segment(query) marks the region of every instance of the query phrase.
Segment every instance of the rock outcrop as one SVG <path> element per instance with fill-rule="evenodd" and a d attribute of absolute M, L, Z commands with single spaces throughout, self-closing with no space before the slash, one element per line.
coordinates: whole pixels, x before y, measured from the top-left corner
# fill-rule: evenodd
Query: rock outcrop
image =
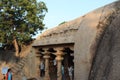
<path fill-rule="evenodd" d="M 91 72 L 89 79 L 90 80 L 120 80 L 120 75 L 119 77 L 120 71 L 120 15 L 119 13 L 116 17 L 108 27 L 105 32 L 97 48 L 97 49 L 93 62 Z"/>

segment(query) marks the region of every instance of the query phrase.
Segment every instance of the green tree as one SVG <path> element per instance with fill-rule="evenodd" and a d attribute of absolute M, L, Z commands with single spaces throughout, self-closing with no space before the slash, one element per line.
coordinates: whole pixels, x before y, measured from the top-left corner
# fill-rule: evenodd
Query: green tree
<path fill-rule="evenodd" d="M 47 11 L 47 8 L 44 2 L 40 1 L 41 2 L 37 2 L 36 0 L 0 0 L 0 42 L 6 44 L 10 45 L 13 44 L 15 48 L 16 52 L 16 56 L 18 56 L 19 51 L 19 47 L 17 46 L 25 45 L 25 44 L 30 42 L 32 40 L 32 36 L 36 35 L 38 32 L 39 31 L 43 30 L 44 28 L 43 20 L 45 15 Z"/>

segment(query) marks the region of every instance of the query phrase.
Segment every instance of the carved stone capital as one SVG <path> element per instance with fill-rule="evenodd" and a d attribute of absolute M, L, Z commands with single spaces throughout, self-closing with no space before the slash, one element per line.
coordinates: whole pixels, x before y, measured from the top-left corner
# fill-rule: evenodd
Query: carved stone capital
<path fill-rule="evenodd" d="M 74 51 L 74 46 L 70 46 L 69 48 L 73 51 Z"/>
<path fill-rule="evenodd" d="M 55 59 L 58 61 L 62 61 L 64 58 L 61 56 L 57 56 Z"/>
<path fill-rule="evenodd" d="M 59 55 L 61 56 L 64 55 L 64 51 L 63 53 L 64 48 L 62 47 L 57 47 L 59 48 L 54 48 L 56 51 L 56 56 L 60 56 Z"/>
<path fill-rule="evenodd" d="M 51 54 L 50 53 L 48 50 L 50 49 L 48 48 L 43 48 L 44 52 L 42 52 L 42 54 L 47 55 Z"/>
<path fill-rule="evenodd" d="M 55 50 L 58 52 L 55 53 L 56 57 L 55 59 L 58 61 L 62 61 L 63 59 L 62 55 L 63 56 L 64 55 L 63 48 L 64 50 L 63 46 L 62 49 L 60 46 L 59 48 L 55 48 Z"/>
<path fill-rule="evenodd" d="M 36 58 L 38 58 L 42 56 L 42 53 L 40 51 L 36 51 L 36 55 L 35 53 Z"/>
<path fill-rule="evenodd" d="M 44 57 L 43 55 L 43 58 L 48 59 L 51 57 L 49 55 L 45 55 Z"/>
<path fill-rule="evenodd" d="M 44 54 L 43 58 L 45 59 L 45 76 L 44 80 L 50 80 L 49 71 L 49 64 L 50 52 L 49 53 L 48 48 L 44 48 L 43 50 L 44 50 L 43 54 Z"/>

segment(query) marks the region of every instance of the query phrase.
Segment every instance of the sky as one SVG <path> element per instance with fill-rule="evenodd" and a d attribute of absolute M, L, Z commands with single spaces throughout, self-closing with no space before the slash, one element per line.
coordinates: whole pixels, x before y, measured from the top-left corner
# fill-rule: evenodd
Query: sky
<path fill-rule="evenodd" d="M 48 14 L 47 12 L 44 20 L 45 26 L 46 27 L 49 29 L 54 27 L 58 25 L 62 22 L 67 21 L 69 21 L 84 15 L 87 13 L 96 9 L 112 2 L 117 1 L 115 0 L 40 0 L 44 2 L 45 2 L 46 5 L 48 9 Z"/>

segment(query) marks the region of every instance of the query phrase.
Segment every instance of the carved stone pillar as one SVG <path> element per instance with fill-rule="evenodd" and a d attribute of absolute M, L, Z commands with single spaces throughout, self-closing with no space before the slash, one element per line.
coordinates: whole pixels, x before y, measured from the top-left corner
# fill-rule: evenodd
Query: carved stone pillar
<path fill-rule="evenodd" d="M 64 54 L 62 50 L 64 49 L 62 48 L 57 48 L 54 50 L 58 51 L 56 53 L 57 58 L 56 56 L 57 66 L 57 80 L 62 80 L 62 63 L 63 57 L 62 57 Z"/>
<path fill-rule="evenodd" d="M 41 55 L 39 49 L 36 49 L 36 60 L 35 58 L 36 66 L 36 76 L 39 77 L 40 77 L 40 59 Z"/>
<path fill-rule="evenodd" d="M 44 80 L 50 80 L 49 71 L 49 62 L 50 54 L 49 56 L 50 52 L 46 51 L 49 49 L 43 49 L 46 50 L 42 53 L 44 53 L 44 56 L 43 56 L 45 60 L 45 76 Z"/>

